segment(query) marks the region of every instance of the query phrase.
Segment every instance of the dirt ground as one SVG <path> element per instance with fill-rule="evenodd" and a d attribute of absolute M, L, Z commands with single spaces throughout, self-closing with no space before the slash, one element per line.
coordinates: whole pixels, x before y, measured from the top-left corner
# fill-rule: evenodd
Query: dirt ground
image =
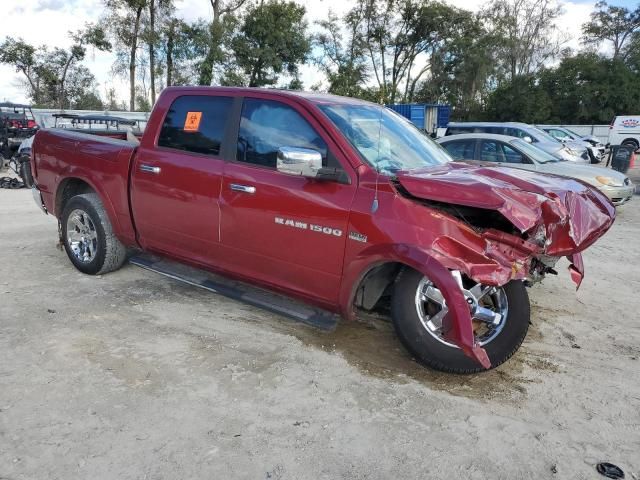
<path fill-rule="evenodd" d="M 529 336 L 513 360 L 493 371 L 473 376 L 454 376 L 434 373 L 416 365 L 402 349 L 384 322 L 341 324 L 334 333 L 325 333 L 131 266 L 103 277 L 90 277 L 77 272 L 56 245 L 56 221 L 37 210 L 29 191 L 0 191 L 0 479 L 393 479 L 598 479 L 595 464 L 605 460 L 623 467 L 627 479 L 640 479 L 640 273 L 640 197 L 621 209 L 613 229 L 585 254 L 586 278 L 577 294 L 563 262 L 559 274 L 530 290 L 533 316 Z"/>

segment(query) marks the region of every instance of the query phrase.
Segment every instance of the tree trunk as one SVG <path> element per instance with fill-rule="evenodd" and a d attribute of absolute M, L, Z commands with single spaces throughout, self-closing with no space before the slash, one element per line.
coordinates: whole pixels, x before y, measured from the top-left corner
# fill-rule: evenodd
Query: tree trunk
<path fill-rule="evenodd" d="M 166 65 L 167 69 L 166 82 L 166 86 L 168 87 L 172 85 L 173 61 L 174 37 L 175 33 L 175 24 L 176 23 L 172 22 L 169 28 L 167 37 L 166 54 Z"/>
<path fill-rule="evenodd" d="M 62 75 L 60 80 L 59 101 L 58 100 L 60 110 L 64 110 L 64 105 L 65 91 L 64 86 L 66 82 L 66 78 L 69 67 L 74 58 L 71 54 L 64 67 Z"/>
<path fill-rule="evenodd" d="M 156 99 L 155 80 L 155 59 L 154 46 L 156 38 L 155 37 L 155 0 L 149 0 L 149 19 L 150 23 L 149 52 L 150 83 L 151 97 L 151 105 L 155 104 Z"/>
<path fill-rule="evenodd" d="M 130 53 L 129 73 L 130 87 L 130 111 L 135 111 L 135 83 L 136 61 L 137 44 L 139 32 L 141 16 L 142 14 L 142 7 L 139 7 L 136 11 L 136 15 L 133 29 Z"/>
<path fill-rule="evenodd" d="M 213 11 L 213 18 L 210 27 L 210 43 L 204 60 L 200 67 L 199 84 L 207 86 L 211 85 L 213 78 L 213 65 L 215 61 L 216 54 L 216 50 L 218 47 L 217 34 L 220 21 L 220 0 L 210 0 Z"/>

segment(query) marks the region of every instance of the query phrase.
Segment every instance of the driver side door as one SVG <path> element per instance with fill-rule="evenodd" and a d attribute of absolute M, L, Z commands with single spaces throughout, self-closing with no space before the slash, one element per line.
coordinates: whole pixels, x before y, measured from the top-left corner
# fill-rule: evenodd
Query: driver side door
<path fill-rule="evenodd" d="M 341 162 L 334 154 L 336 147 L 315 119 L 287 99 L 245 98 L 242 106 L 237 136 L 236 158 L 225 165 L 221 195 L 221 239 L 225 254 L 224 258 L 237 274 L 311 298 L 316 298 L 331 303 L 337 301 L 343 262 L 350 208 L 356 189 L 355 177 L 346 161 Z M 276 168 L 276 156 L 279 147 L 295 147 L 312 149 L 321 153 L 324 165 L 343 169 L 347 174 L 344 181 L 313 179 L 281 173 Z"/>

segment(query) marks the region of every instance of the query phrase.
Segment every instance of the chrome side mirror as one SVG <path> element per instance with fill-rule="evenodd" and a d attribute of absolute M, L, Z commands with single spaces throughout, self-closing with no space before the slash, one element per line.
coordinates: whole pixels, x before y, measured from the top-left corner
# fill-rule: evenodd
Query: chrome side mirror
<path fill-rule="evenodd" d="M 310 178 L 316 178 L 322 166 L 322 156 L 320 152 L 312 149 L 285 146 L 279 148 L 277 154 L 277 171 L 291 175 L 302 176 Z"/>
<path fill-rule="evenodd" d="M 528 136 L 524 136 L 523 139 L 525 142 L 529 143 L 533 143 L 533 141 L 532 137 Z"/>

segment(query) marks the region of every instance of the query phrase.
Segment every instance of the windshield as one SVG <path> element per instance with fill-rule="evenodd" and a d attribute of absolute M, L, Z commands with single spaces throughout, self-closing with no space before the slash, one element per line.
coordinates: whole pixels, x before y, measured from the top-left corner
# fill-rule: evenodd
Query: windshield
<path fill-rule="evenodd" d="M 530 127 L 533 132 L 537 135 L 539 139 L 541 138 L 546 141 L 556 143 L 563 143 L 558 140 L 546 132 L 542 130 L 535 127 Z"/>
<path fill-rule="evenodd" d="M 574 131 L 564 127 L 561 129 L 568 133 L 573 137 L 571 138 L 575 140 L 577 139 L 581 139 L 582 137 L 583 136 Z"/>
<path fill-rule="evenodd" d="M 541 149 L 530 144 L 520 139 L 513 139 L 510 143 L 515 146 L 524 153 L 531 158 L 537 163 L 554 163 L 560 161 L 557 158 Z"/>
<path fill-rule="evenodd" d="M 403 117 L 386 108 L 374 105 L 320 105 L 321 109 L 345 136 L 366 162 L 381 173 L 391 176 L 401 170 L 410 170 L 448 163 L 453 160 L 445 150 Z"/>

